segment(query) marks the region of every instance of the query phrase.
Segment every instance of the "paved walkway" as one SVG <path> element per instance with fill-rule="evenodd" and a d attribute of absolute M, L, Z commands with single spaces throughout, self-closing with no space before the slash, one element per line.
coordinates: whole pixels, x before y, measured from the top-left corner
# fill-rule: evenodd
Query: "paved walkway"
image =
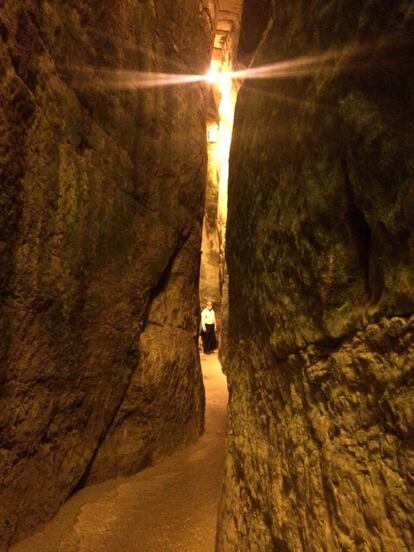
<path fill-rule="evenodd" d="M 11 548 L 11 552 L 214 552 L 214 547 L 217 509 L 223 475 L 224 457 L 225 414 L 227 402 L 226 381 L 215 353 L 207 356 L 203 354 L 202 361 L 207 403 L 206 416 L 206 432 L 198 443 L 177 452 L 157 465 L 128 478 L 121 478 L 85 488 L 67 502 L 51 522 L 47 524 L 36 534 Z"/>

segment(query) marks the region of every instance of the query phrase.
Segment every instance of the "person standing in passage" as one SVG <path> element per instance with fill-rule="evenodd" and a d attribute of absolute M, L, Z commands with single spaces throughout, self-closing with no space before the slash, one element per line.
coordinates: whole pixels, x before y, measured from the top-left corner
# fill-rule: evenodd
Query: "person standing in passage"
<path fill-rule="evenodd" d="M 216 320 L 212 302 L 208 300 L 206 308 L 203 309 L 201 313 L 201 334 L 203 345 L 203 353 L 209 354 L 214 351 L 217 347 L 217 343 L 216 339 L 215 328 Z"/>

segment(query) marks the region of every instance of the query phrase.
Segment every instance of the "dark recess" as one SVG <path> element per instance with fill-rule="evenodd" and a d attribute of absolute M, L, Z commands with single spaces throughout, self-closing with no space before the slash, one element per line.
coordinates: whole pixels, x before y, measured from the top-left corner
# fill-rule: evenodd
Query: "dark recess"
<path fill-rule="evenodd" d="M 238 52 L 238 60 L 241 65 L 249 65 L 266 29 L 271 13 L 271 0 L 244 0 L 244 4 L 241 25 L 241 31 Z"/>

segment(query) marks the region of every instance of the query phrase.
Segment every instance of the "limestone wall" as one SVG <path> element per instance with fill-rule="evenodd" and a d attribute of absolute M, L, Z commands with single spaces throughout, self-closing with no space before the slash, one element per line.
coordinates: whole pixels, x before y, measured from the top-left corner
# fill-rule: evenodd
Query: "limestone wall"
<path fill-rule="evenodd" d="M 217 319 L 220 317 L 221 303 L 220 280 L 219 272 L 220 270 L 220 252 L 219 235 L 217 226 L 218 206 L 218 177 L 216 157 L 216 142 L 210 142 L 208 145 L 208 164 L 206 194 L 205 209 L 202 238 L 202 250 L 200 270 L 200 304 L 201 308 L 205 307 L 207 301 L 213 301 Z M 214 121 L 209 123 L 216 129 L 217 123 Z"/>
<path fill-rule="evenodd" d="M 413 13 L 411 1 L 294 1 L 273 3 L 273 24 L 255 57 L 255 66 L 329 52 L 333 53 L 309 73 L 300 72 L 278 80 L 246 82 L 239 92 L 230 164 L 227 258 L 230 278 L 230 338 L 227 370 L 230 392 L 228 448 L 225 487 L 220 511 L 218 551 L 408 551 L 414 548 L 413 468 L 414 464 L 414 300 L 413 83 Z"/>
<path fill-rule="evenodd" d="M 198 270 L 206 169 L 206 90 L 204 85 L 147 90 L 111 91 L 108 79 L 115 70 L 203 73 L 208 69 L 213 41 L 214 1 L 159 0 L 155 2 L 77 0 L 71 3 L 54 0 L 0 1 L 0 386 L 0 548 L 48 518 L 69 495 L 82 483 L 136 470 L 177 445 L 197 437 L 203 425 L 203 393 L 195 339 L 198 310 Z M 98 74 L 84 68 L 101 68 Z"/>

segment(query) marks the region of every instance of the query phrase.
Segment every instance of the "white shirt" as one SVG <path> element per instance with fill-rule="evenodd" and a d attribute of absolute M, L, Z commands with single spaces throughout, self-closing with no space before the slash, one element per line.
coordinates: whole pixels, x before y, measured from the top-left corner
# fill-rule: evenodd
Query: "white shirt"
<path fill-rule="evenodd" d="M 209 309 L 206 307 L 201 313 L 201 323 L 203 327 L 206 324 L 215 324 L 216 320 L 215 315 L 215 313 L 213 309 Z"/>

